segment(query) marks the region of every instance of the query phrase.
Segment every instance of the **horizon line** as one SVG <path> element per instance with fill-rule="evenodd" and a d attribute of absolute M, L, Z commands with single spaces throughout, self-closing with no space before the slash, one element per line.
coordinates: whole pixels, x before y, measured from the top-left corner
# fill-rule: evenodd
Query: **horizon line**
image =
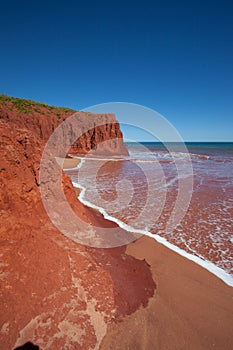
<path fill-rule="evenodd" d="M 200 140 L 201 141 L 194 140 L 176 141 L 162 141 L 146 140 L 128 141 L 124 140 L 125 143 L 141 143 L 139 142 L 148 143 L 185 143 L 189 142 L 196 143 L 233 143 L 233 140 L 229 141 L 224 140 L 220 141 L 210 140 L 204 140 L 206 141 Z"/>

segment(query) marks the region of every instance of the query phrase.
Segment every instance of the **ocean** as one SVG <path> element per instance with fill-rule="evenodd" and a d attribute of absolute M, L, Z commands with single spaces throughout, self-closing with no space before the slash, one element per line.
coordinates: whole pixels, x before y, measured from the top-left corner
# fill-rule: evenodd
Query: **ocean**
<path fill-rule="evenodd" d="M 186 143 L 185 146 L 180 144 L 167 144 L 144 142 L 146 143 L 128 143 L 129 156 L 122 158 L 117 157 L 103 158 L 92 156 L 80 157 L 82 160 L 77 169 L 66 170 L 74 185 L 82 189 L 79 198 L 84 203 L 100 210 L 106 218 L 111 219 L 119 224 L 123 228 L 145 234 L 154 238 L 163 244 L 203 266 L 229 284 L 233 286 L 233 143 L 203 142 Z"/>

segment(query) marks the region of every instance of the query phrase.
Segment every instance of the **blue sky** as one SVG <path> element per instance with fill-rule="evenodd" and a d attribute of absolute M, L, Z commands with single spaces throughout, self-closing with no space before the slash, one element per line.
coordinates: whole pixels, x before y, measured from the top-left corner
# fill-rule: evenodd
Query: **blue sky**
<path fill-rule="evenodd" d="M 140 104 L 158 111 L 174 125 L 185 140 L 202 140 L 233 141 L 233 4 L 232 0 L 158 1 L 120 1 L 22 1 L 1 2 L 0 24 L 1 36 L 0 74 L 0 92 L 19 97 L 23 97 L 58 105 L 66 106 L 76 109 L 82 109 L 95 104 L 120 101 Z"/>

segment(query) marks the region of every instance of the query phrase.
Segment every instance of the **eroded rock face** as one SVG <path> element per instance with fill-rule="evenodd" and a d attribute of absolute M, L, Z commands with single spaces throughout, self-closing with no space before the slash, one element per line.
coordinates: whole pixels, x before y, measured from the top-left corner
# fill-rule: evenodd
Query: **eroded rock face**
<path fill-rule="evenodd" d="M 119 123 L 117 122 L 114 114 L 95 114 L 80 112 L 76 112 L 72 118 L 66 120 L 67 123 L 63 126 L 63 132 L 66 136 L 65 139 L 65 143 L 72 145 L 69 151 L 71 153 L 87 153 L 91 151 L 94 151 L 99 154 L 120 155 L 118 156 L 128 155 L 128 151 L 124 144 L 122 132 L 121 132 Z M 70 140 L 75 139 L 74 143 Z"/>
<path fill-rule="evenodd" d="M 98 349 L 106 330 L 107 324 L 120 320 L 127 314 L 134 312 L 138 307 L 147 305 L 149 299 L 154 293 L 155 286 L 148 266 L 145 261 L 140 261 L 125 254 L 125 247 L 110 249 L 91 249 L 76 243 L 64 236 L 53 226 L 46 213 L 41 200 L 38 172 L 44 143 L 57 124 L 55 120 L 38 123 L 38 127 L 28 121 L 24 114 L 14 115 L 14 111 L 8 111 L 0 109 L 0 115 L 4 117 L 0 122 L 1 143 L 0 152 L 1 165 L 0 170 L 1 183 L 0 188 L 0 213 L 1 217 L 0 238 L 0 254 L 1 258 L 0 269 L 0 300 L 1 304 L 0 323 L 0 339 L 1 349 L 11 349 L 31 341 L 42 349 Z M 101 225 L 104 219 L 78 201 L 70 179 L 64 175 L 62 184 L 65 195 L 73 210 L 84 220 L 95 225 Z M 90 140 L 85 140 L 85 150 Z"/>
<path fill-rule="evenodd" d="M 123 137 L 119 124 L 116 119 L 114 114 L 96 114 L 84 112 L 76 112 L 72 110 L 64 108 L 62 109 L 54 107 L 37 104 L 25 103 L 24 109 L 18 107 L 18 104 L 6 98 L 0 99 L 0 119 L 7 121 L 9 123 L 14 123 L 15 127 L 30 131 L 44 143 L 48 141 L 49 138 L 56 128 L 65 121 L 62 132 L 64 135 L 64 142 L 70 145 L 69 153 L 87 153 L 98 148 L 98 153 L 104 153 L 118 155 L 128 155 L 128 151 L 123 141 Z M 73 119 L 69 120 L 72 115 Z"/>

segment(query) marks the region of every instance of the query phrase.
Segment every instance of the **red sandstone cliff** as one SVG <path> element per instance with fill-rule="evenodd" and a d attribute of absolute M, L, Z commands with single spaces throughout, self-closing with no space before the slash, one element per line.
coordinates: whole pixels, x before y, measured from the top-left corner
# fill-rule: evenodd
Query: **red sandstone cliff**
<path fill-rule="evenodd" d="M 110 249 L 97 249 L 89 248 L 73 242 L 61 234 L 50 221 L 45 211 L 40 197 L 38 172 L 43 147 L 50 135 L 62 120 L 75 112 L 68 109 L 53 108 L 35 103 L 14 103 L 14 100 L 3 97 L 0 101 L 0 131 L 1 135 L 0 152 L 1 165 L 0 203 L 1 226 L 0 231 L 0 254 L 1 258 L 0 269 L 0 300 L 1 304 L 0 327 L 0 339 L 1 349 L 7 350 L 31 340 L 43 349 L 98 349 L 105 332 L 108 323 L 117 322 L 140 307 L 146 305 L 153 294 L 155 287 L 150 270 L 145 261 L 141 261 L 125 254 L 125 247 Z M 94 128 L 88 133 L 75 145 L 75 151 L 86 152 L 104 138 L 113 138 L 117 135 L 121 136 L 119 125 L 114 121 L 99 133 Z M 63 182 L 64 192 L 74 211 L 83 219 L 94 224 L 103 223 L 103 218 L 81 204 L 77 199 L 70 180 L 64 175 Z M 115 153 L 125 150 L 122 142 L 118 148 L 114 148 Z M 105 222 L 108 227 L 114 224 Z"/>
<path fill-rule="evenodd" d="M 67 119 L 67 123 L 63 126 L 67 143 L 68 141 L 71 147 L 70 152 L 75 153 L 86 153 L 94 149 L 98 146 L 100 152 L 103 152 L 116 155 L 128 155 L 128 151 L 123 142 L 123 138 L 119 124 L 116 119 L 114 114 L 96 114 L 85 112 L 79 112 L 66 108 L 61 108 L 50 106 L 32 101 L 8 97 L 4 95 L 0 95 L 0 119 L 7 121 L 9 123 L 13 123 L 15 127 L 24 128 L 33 132 L 34 135 L 40 139 L 42 143 L 46 142 L 57 127 Z M 68 120 L 74 114 L 75 123 Z M 70 139 L 75 139 L 73 144 Z"/>

